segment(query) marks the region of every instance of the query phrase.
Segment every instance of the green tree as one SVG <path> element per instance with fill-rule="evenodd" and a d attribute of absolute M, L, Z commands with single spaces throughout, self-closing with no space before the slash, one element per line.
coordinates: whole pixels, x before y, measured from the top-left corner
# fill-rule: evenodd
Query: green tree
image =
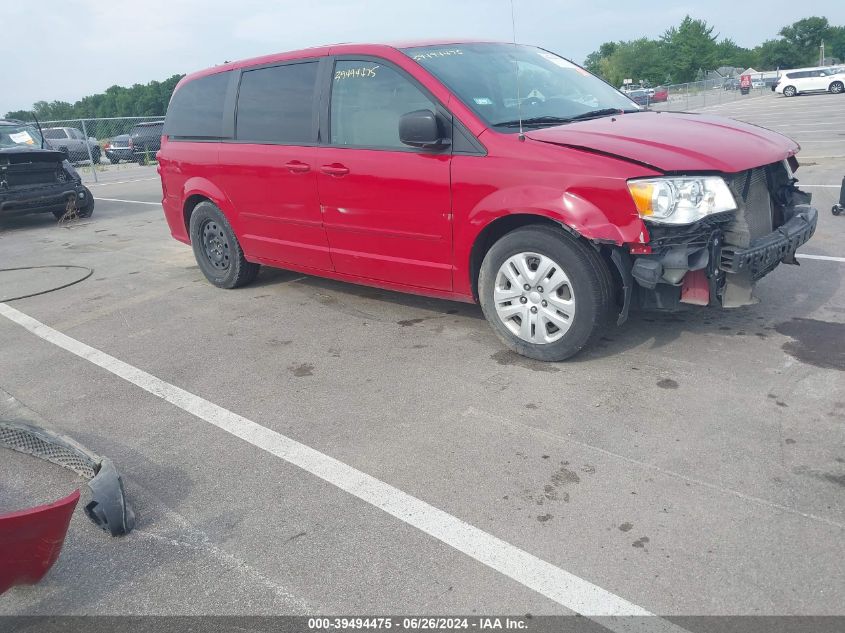
<path fill-rule="evenodd" d="M 765 41 L 755 49 L 755 51 L 760 69 L 769 69 L 790 68 L 804 65 L 800 54 L 792 44 L 782 39 L 775 39 Z"/>
<path fill-rule="evenodd" d="M 800 63 L 810 65 L 817 61 L 819 57 L 819 48 L 821 44 L 830 35 L 831 27 L 826 17 L 813 17 L 803 18 L 789 26 L 783 27 L 779 33 L 783 39 L 793 47 L 799 57 Z"/>
<path fill-rule="evenodd" d="M 86 96 L 73 104 L 60 101 L 47 102 L 39 101 L 33 104 L 32 110 L 21 110 L 7 113 L 5 117 L 31 120 L 33 112 L 40 120 L 61 120 L 83 118 L 98 118 L 140 116 L 163 116 L 166 112 L 170 98 L 177 83 L 184 75 L 176 74 L 161 82 L 153 81 L 146 84 L 136 84 L 130 87 L 111 86 L 105 92 Z"/>
<path fill-rule="evenodd" d="M 732 39 L 726 38 L 717 44 L 716 49 L 716 67 L 725 66 L 730 66 L 744 68 L 752 67 L 758 64 L 758 58 L 754 51 L 738 46 Z"/>
<path fill-rule="evenodd" d="M 671 59 L 671 64 L 673 79 L 680 82 L 692 81 L 699 69 L 709 70 L 717 66 L 718 57 L 717 36 L 713 35 L 714 27 L 709 25 L 703 20 L 697 20 L 687 15 L 678 27 L 673 27 L 667 30 L 661 38 L 666 55 Z"/>
<path fill-rule="evenodd" d="M 606 42 L 601 45 L 598 50 L 588 55 L 583 66 L 593 74 L 601 75 L 602 71 L 601 64 L 604 59 L 608 58 L 616 51 L 618 44 L 615 42 Z"/>
<path fill-rule="evenodd" d="M 837 58 L 840 63 L 845 63 L 845 26 L 834 26 L 829 29 L 829 31 L 825 37 L 826 55 Z"/>

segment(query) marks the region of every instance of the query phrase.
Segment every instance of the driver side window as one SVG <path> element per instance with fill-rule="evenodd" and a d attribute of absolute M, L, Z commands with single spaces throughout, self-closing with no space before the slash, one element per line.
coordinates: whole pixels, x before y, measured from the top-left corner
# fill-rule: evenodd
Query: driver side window
<path fill-rule="evenodd" d="M 422 109 L 436 111 L 436 104 L 400 73 L 381 63 L 369 61 L 343 60 L 335 63 L 330 108 L 330 141 L 333 145 L 385 149 L 410 149 L 399 138 L 399 119 L 403 114 Z"/>

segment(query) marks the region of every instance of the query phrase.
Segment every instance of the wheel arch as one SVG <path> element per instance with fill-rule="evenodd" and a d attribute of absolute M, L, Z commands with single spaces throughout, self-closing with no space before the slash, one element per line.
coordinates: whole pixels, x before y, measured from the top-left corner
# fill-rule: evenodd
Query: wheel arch
<path fill-rule="evenodd" d="M 470 277 L 470 283 L 473 300 L 479 301 L 478 283 L 481 266 L 485 256 L 492 246 L 500 239 L 512 231 L 522 227 L 535 225 L 556 227 L 562 229 L 571 235 L 577 240 L 594 248 L 602 259 L 616 282 L 621 282 L 618 271 L 611 259 L 612 245 L 589 239 L 567 224 L 546 215 L 527 213 L 515 213 L 501 216 L 490 222 L 478 233 L 471 248 L 468 269 Z"/>
<path fill-rule="evenodd" d="M 190 218 L 197 205 L 204 201 L 212 202 L 223 212 L 231 224 L 233 209 L 229 199 L 220 188 L 205 179 L 195 178 L 187 181 L 184 185 L 182 199 L 183 199 L 182 214 L 185 230 L 190 241 Z"/>
<path fill-rule="evenodd" d="M 474 301 L 478 301 L 478 277 L 484 256 L 496 241 L 514 229 L 533 224 L 547 225 L 561 228 L 579 240 L 596 248 L 613 272 L 616 268 L 609 260 L 613 245 L 620 246 L 627 244 L 648 242 L 649 237 L 642 221 L 633 209 L 628 214 L 626 204 L 633 206 L 632 202 L 621 195 L 604 199 L 601 204 L 596 204 L 580 191 L 569 190 L 561 196 L 559 192 L 553 197 L 546 196 L 546 200 L 556 202 L 547 208 L 526 206 L 493 212 L 484 210 L 470 216 L 470 225 L 476 229 L 471 236 L 468 257 L 461 262 L 466 268 L 470 291 Z M 608 214 L 602 210 L 606 207 L 614 209 L 614 213 Z"/>

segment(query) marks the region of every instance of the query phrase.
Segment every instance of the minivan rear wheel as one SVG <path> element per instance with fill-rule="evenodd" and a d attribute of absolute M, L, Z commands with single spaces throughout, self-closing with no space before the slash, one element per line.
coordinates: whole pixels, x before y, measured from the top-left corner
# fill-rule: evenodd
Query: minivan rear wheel
<path fill-rule="evenodd" d="M 245 259 L 242 249 L 226 217 L 214 203 L 205 200 L 196 205 L 190 218 L 189 229 L 194 255 L 201 270 L 210 283 L 218 287 L 228 289 L 240 287 L 248 284 L 254 280 L 259 272 L 260 266 Z"/>
<path fill-rule="evenodd" d="M 795 87 L 791 86 L 786 86 L 783 90 L 783 95 L 786 97 L 791 97 L 795 96 L 797 92 Z"/>
<path fill-rule="evenodd" d="M 597 252 L 561 229 L 549 226 L 533 225 L 514 230 L 497 241 L 486 254 L 480 270 L 478 285 L 480 303 L 485 316 L 499 338 L 512 350 L 526 357 L 544 361 L 561 361 L 574 355 L 587 345 L 607 324 L 613 297 L 612 279 L 604 261 Z"/>

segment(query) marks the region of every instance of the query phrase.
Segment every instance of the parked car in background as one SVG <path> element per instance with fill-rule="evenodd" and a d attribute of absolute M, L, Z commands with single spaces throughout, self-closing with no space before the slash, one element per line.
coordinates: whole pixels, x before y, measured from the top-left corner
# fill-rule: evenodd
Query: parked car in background
<path fill-rule="evenodd" d="M 130 138 L 130 144 L 133 160 L 142 165 L 155 161 L 155 154 L 161 147 L 161 139 L 164 123 L 164 121 L 137 123 L 131 130 L 129 134 Z"/>
<path fill-rule="evenodd" d="M 118 164 L 121 160 L 128 161 L 134 161 L 131 138 L 129 134 L 123 134 L 116 136 L 106 143 L 104 147 L 104 151 L 111 164 Z"/>
<path fill-rule="evenodd" d="M 668 101 L 669 93 L 668 87 L 663 86 L 659 86 L 654 89 L 653 95 L 652 93 L 651 98 L 651 102 L 664 102 Z"/>
<path fill-rule="evenodd" d="M 554 361 L 569 358 L 598 337 L 606 324 L 624 322 L 632 306 L 672 310 L 686 304 L 732 307 L 753 304 L 752 285 L 783 262 L 794 263 L 795 251 L 812 236 L 819 216 L 794 179 L 799 147 L 793 140 L 764 128 L 712 115 L 648 111 L 571 61 L 542 49 L 508 43 L 437 43 L 396 47 L 381 45 L 335 45 L 229 63 L 188 75 L 179 82 L 169 104 L 159 158 L 163 210 L 172 236 L 189 244 L 206 279 L 221 289 L 250 284 L 264 265 L 400 291 L 479 303 L 494 332 L 511 350 L 538 360 Z M 514 65 L 533 68 L 517 85 Z"/>
<path fill-rule="evenodd" d="M 628 92 L 626 95 L 636 103 L 640 105 L 647 106 L 651 102 L 651 98 L 648 93 L 648 91 L 644 89 L 634 90 Z"/>
<path fill-rule="evenodd" d="M 71 127 L 51 127 L 43 129 L 44 137 L 52 148 L 66 152 L 71 163 L 92 160 L 96 164 L 100 164 L 101 154 L 101 149 L 95 138 L 86 138 L 81 130 Z"/>
<path fill-rule="evenodd" d="M 820 92 L 827 92 L 838 94 L 845 92 L 845 73 L 838 73 L 836 67 L 813 67 L 785 71 L 781 74 L 775 87 L 775 92 L 782 94 L 786 97 L 792 97 L 803 93 Z"/>
<path fill-rule="evenodd" d="M 81 182 L 80 176 L 67 159 L 65 153 L 49 146 L 34 126 L 17 120 L 0 120 L 0 216 L 28 214 L 46 212 L 61 218 L 71 206 L 75 206 L 79 217 L 89 217 L 93 213 L 94 200 L 90 192 Z"/>
<path fill-rule="evenodd" d="M 740 80 L 737 78 L 731 78 L 725 80 L 722 86 L 724 90 L 740 90 Z"/>

